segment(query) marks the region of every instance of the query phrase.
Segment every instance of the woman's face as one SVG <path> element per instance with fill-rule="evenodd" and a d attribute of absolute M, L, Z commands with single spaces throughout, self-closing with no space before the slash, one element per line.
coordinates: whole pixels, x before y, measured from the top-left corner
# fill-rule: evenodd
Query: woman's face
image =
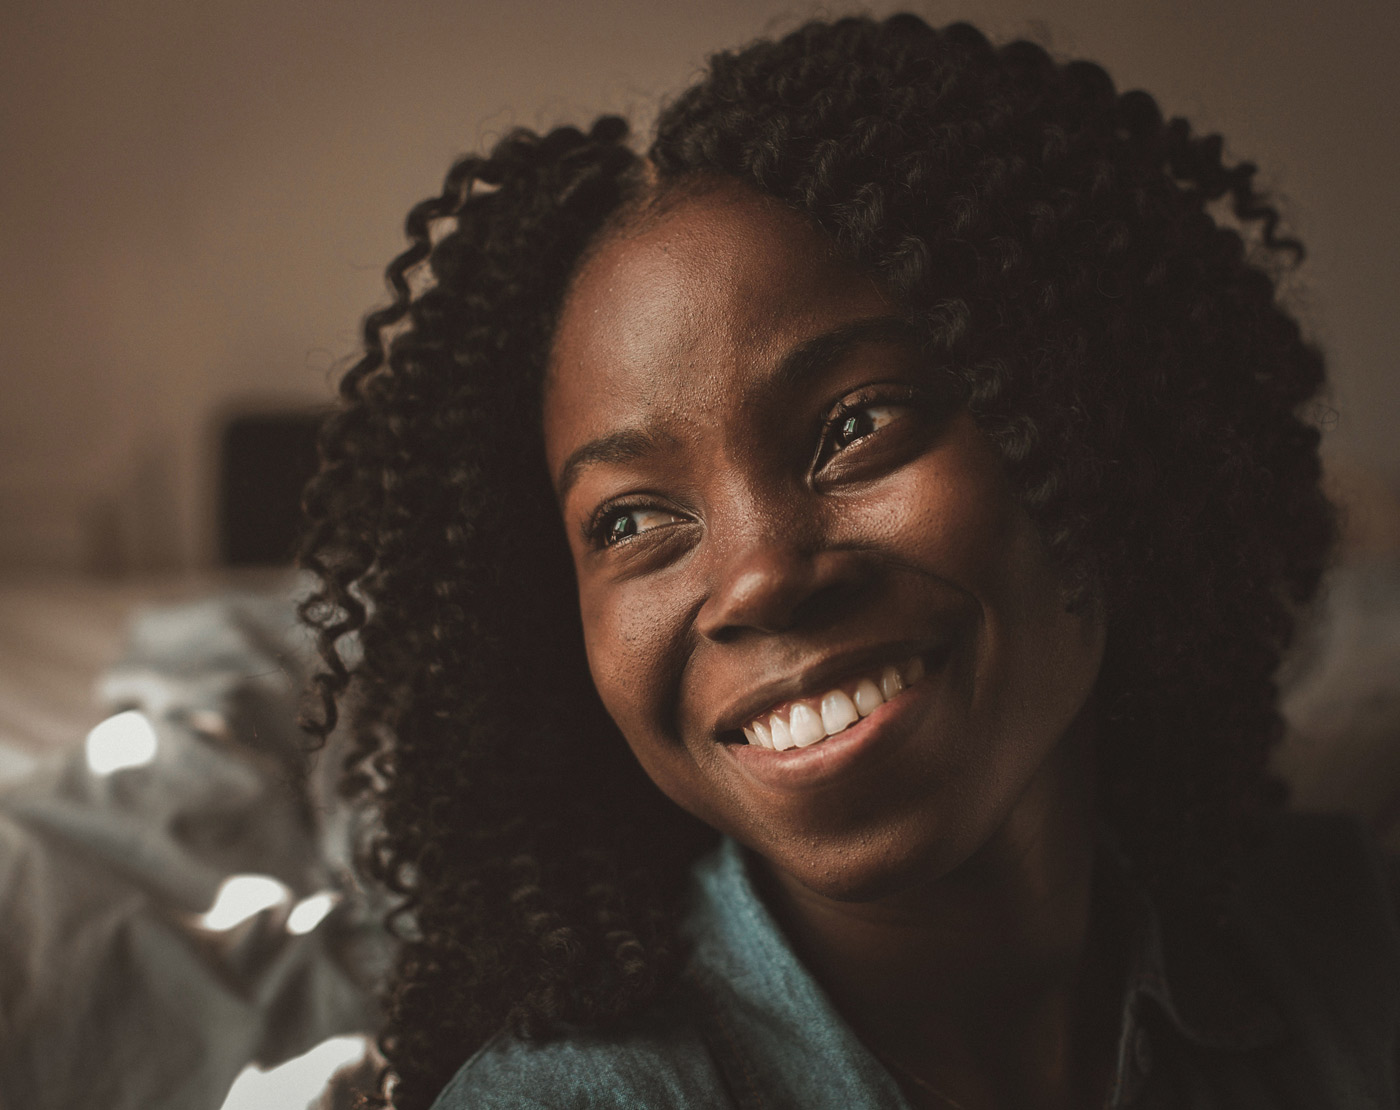
<path fill-rule="evenodd" d="M 1009 826 L 1034 826 L 1081 774 L 1065 753 L 1100 669 L 1104 630 L 1095 615 L 1068 613 L 1038 534 L 1010 492 L 1000 459 L 871 280 L 833 257 L 830 242 L 796 215 L 736 184 L 725 183 L 603 243 L 577 276 L 558 324 L 545 400 L 545 443 L 574 557 L 589 664 L 601 698 L 648 774 L 678 805 L 744 843 L 812 891 L 847 900 L 876 897 L 952 871 Z"/>

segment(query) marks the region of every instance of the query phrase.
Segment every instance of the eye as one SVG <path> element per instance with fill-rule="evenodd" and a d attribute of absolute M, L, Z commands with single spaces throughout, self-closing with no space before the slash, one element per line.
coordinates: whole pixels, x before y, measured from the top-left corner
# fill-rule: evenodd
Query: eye
<path fill-rule="evenodd" d="M 667 510 L 653 506 L 614 506 L 601 511 L 589 531 L 594 544 L 601 547 L 610 546 L 670 524 L 682 523 L 685 518 Z"/>
<path fill-rule="evenodd" d="M 829 409 L 822 423 L 819 443 L 810 473 L 812 479 L 826 483 L 871 477 L 904 464 L 931 442 L 962 405 L 961 393 L 952 377 L 938 376 L 927 382 L 890 382 L 873 384 L 849 393 Z"/>
<path fill-rule="evenodd" d="M 906 415 L 907 406 L 890 404 L 864 404 L 839 410 L 828 441 L 835 450 L 843 449 L 852 443 L 883 428 Z"/>
<path fill-rule="evenodd" d="M 868 388 L 846 398 L 836 405 L 824 422 L 816 463 L 818 469 L 826 466 L 834 457 L 867 438 L 877 436 L 891 426 L 909 419 L 918 401 L 916 391 L 907 387 Z"/>

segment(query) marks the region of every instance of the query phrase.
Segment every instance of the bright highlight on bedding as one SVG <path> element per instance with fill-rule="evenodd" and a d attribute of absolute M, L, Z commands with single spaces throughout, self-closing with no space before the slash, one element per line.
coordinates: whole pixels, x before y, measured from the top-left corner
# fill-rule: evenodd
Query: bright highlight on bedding
<path fill-rule="evenodd" d="M 303 935 L 315 929 L 333 909 L 337 897 L 330 892 L 322 892 L 310 896 L 297 903 L 290 912 L 286 924 L 286 931 L 293 935 Z"/>
<path fill-rule="evenodd" d="M 128 710 L 107 718 L 92 729 L 86 737 L 86 758 L 89 767 L 94 774 L 105 775 L 123 769 L 145 765 L 153 761 L 157 750 L 157 736 L 149 719 L 140 711 Z"/>
<path fill-rule="evenodd" d="M 242 874 L 229 877 L 222 883 L 211 908 L 200 917 L 200 924 L 207 929 L 221 931 L 231 929 L 253 916 L 290 898 L 290 890 L 277 879 L 264 875 Z"/>
<path fill-rule="evenodd" d="M 331 1038 L 304 1054 L 266 1071 L 250 1064 L 239 1074 L 222 1105 L 221 1110 L 267 1110 L 274 1107 L 303 1107 L 315 1100 L 335 1073 L 364 1056 L 369 1040 L 362 1036 L 339 1036 Z"/>

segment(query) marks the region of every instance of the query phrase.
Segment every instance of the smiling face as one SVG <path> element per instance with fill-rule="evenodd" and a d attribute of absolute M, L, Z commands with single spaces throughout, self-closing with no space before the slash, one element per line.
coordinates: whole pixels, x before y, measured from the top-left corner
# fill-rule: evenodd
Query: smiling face
<path fill-rule="evenodd" d="M 835 257 L 830 242 L 796 215 L 736 184 L 721 183 L 602 243 L 576 276 L 557 328 L 545 398 L 545 440 L 574 557 L 589 664 L 602 700 L 650 777 L 681 807 L 752 848 L 785 875 L 831 898 L 870 899 L 950 872 L 1009 830 L 1034 831 L 1082 781 L 1065 736 L 1079 733 L 1101 660 L 1104 633 L 1097 617 L 1065 612 L 1059 582 L 1030 520 L 1011 494 L 1000 459 L 873 282 Z"/>

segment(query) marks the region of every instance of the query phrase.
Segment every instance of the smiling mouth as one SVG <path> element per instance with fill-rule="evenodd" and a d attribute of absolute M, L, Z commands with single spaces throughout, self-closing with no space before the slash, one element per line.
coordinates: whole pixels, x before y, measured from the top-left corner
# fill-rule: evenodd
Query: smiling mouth
<path fill-rule="evenodd" d="M 899 666 L 888 665 L 851 678 L 821 695 L 794 700 L 765 711 L 741 727 L 748 745 L 782 751 L 794 748 L 805 748 L 842 732 L 922 679 L 927 671 L 922 656 L 915 656 Z"/>

